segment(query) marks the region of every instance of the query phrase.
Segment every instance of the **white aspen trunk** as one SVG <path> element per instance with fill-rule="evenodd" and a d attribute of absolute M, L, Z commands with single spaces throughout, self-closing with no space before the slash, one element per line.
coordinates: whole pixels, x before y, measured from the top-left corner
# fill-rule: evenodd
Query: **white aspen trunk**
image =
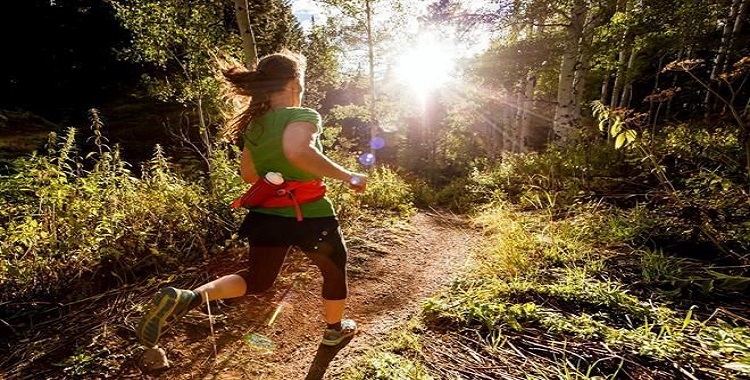
<path fill-rule="evenodd" d="M 513 102 L 511 94 L 507 93 L 502 96 L 505 100 L 503 103 L 505 106 L 503 114 L 503 122 L 502 137 L 501 135 L 503 149 L 504 151 L 513 152 L 513 141 L 512 137 L 514 133 L 515 109 L 513 106 Z"/>
<path fill-rule="evenodd" d="M 485 135 L 487 140 L 487 157 L 490 161 L 494 161 L 496 154 L 497 150 L 498 151 L 496 135 L 495 129 L 499 128 L 500 123 L 496 122 L 494 115 L 490 115 L 488 118 L 488 122 L 485 123 L 486 127 Z"/>
<path fill-rule="evenodd" d="M 629 107 L 632 95 L 632 71 L 637 53 L 637 48 L 635 43 L 633 43 L 630 53 L 626 69 L 625 70 L 624 77 L 627 81 L 623 87 L 621 98 L 619 103 L 619 107 L 624 108 Z"/>
<path fill-rule="evenodd" d="M 491 147 L 490 158 L 494 160 L 497 158 L 498 154 L 503 151 L 504 147 L 503 145 L 502 132 L 504 128 L 503 119 L 503 113 L 499 112 L 497 115 L 493 115 L 494 124 L 490 124 L 490 129 Z"/>
<path fill-rule="evenodd" d="M 536 77 L 532 74 L 530 72 L 526 79 L 524 97 L 522 119 L 519 129 L 519 152 L 528 152 L 528 138 L 530 131 L 532 115 L 531 111 L 532 111 L 534 103 L 534 96 L 536 85 Z"/>
<path fill-rule="evenodd" d="M 514 125 L 512 138 L 512 142 L 513 152 L 521 152 L 521 146 L 520 141 L 521 141 L 523 113 L 524 97 L 524 89 L 525 85 L 524 81 L 522 81 L 518 90 L 515 97 L 515 103 L 514 107 L 515 111 Z"/>
<path fill-rule="evenodd" d="M 734 43 L 738 38 L 741 32 L 742 26 L 745 20 L 745 16 L 750 8 L 750 0 L 743 0 L 734 20 L 734 23 L 730 40 L 727 49 L 727 54 L 725 58 L 724 69 L 723 71 L 727 71 L 730 63 L 729 60 L 729 56 L 732 52 L 733 47 Z"/>
<path fill-rule="evenodd" d="M 530 70 L 527 70 L 521 82 L 519 93 L 519 105 L 520 117 L 518 125 L 517 142 L 517 151 L 522 153 L 527 151 L 528 136 L 531 122 L 531 113 L 533 106 L 534 94 L 536 83 L 536 78 Z M 529 24 L 529 38 L 534 38 L 543 33 L 543 27 L 534 27 L 535 20 L 531 20 Z M 542 21 L 540 24 L 544 24 Z"/>
<path fill-rule="evenodd" d="M 504 148 L 503 133 L 505 127 L 504 124 L 504 111 L 501 111 L 491 116 L 490 130 L 491 146 L 492 146 L 491 157 L 493 160 L 498 157 L 499 153 L 503 152 Z"/>
<path fill-rule="evenodd" d="M 576 109 L 579 105 L 575 104 L 574 82 L 577 60 L 579 56 L 578 51 L 578 46 L 581 42 L 587 11 L 586 2 L 583 0 L 575 0 L 571 12 L 570 23 L 566 28 L 566 39 L 564 43 L 564 50 L 560 68 L 558 87 L 557 102 L 553 122 L 553 130 L 555 137 L 560 145 L 567 145 L 572 137 L 576 127 Z"/>
<path fill-rule="evenodd" d="M 368 49 L 369 76 L 370 92 L 371 99 L 370 102 L 370 142 L 378 135 L 378 128 L 375 116 L 376 96 L 374 66 L 375 66 L 374 57 L 374 45 L 372 23 L 373 12 L 372 11 L 371 0 L 365 0 L 366 12 L 367 41 Z M 370 148 L 370 152 L 375 158 L 376 150 Z M 435 141 L 429 141 L 430 147 Z M 428 97 L 436 96 L 433 94 L 428 94 Z M 430 162 L 432 162 L 432 157 L 430 157 Z"/>
<path fill-rule="evenodd" d="M 612 88 L 611 98 L 609 103 L 611 108 L 615 108 L 619 105 L 619 101 L 621 96 L 622 84 L 624 77 L 624 71 L 626 66 L 627 54 L 627 47 L 625 47 L 619 52 L 617 70 L 615 76 L 614 82 Z"/>
<path fill-rule="evenodd" d="M 725 70 L 728 52 L 731 44 L 733 24 L 736 18 L 742 0 L 733 0 L 723 27 L 721 40 L 718 51 L 713 63 L 713 67 L 710 74 L 710 79 L 715 80 L 721 72 Z M 711 91 L 706 91 L 703 103 L 705 109 L 713 109 L 712 101 L 713 97 Z M 708 83 L 709 86 L 715 87 L 714 83 Z"/>
<path fill-rule="evenodd" d="M 721 41 L 717 55 L 714 61 L 714 65 L 711 72 L 711 79 L 716 79 L 720 73 L 725 70 L 725 64 L 728 58 L 727 56 L 729 52 L 733 36 L 733 29 L 738 18 L 738 14 L 742 0 L 733 0 L 723 28 Z M 707 98 L 707 100 L 710 96 L 710 92 Z"/>
<path fill-rule="evenodd" d="M 611 108 L 616 108 L 619 104 L 621 96 L 621 92 L 623 87 L 624 73 L 632 40 L 632 34 L 629 28 L 624 33 L 622 39 L 622 45 L 618 55 L 618 62 L 610 100 L 609 104 Z M 618 10 L 626 14 L 628 13 L 631 8 L 631 0 L 624 0 L 618 3 Z"/>
<path fill-rule="evenodd" d="M 254 34 L 250 23 L 249 12 L 249 7 L 248 0 L 235 0 L 235 13 L 242 41 L 242 45 L 245 61 L 245 66 L 249 69 L 254 69 L 257 64 L 258 58 Z"/>
<path fill-rule="evenodd" d="M 586 79 L 591 68 L 591 55 L 592 51 L 591 47 L 593 42 L 594 34 L 593 30 L 598 26 L 589 18 L 585 23 L 581 42 L 578 48 L 578 61 L 576 68 L 574 79 L 575 113 L 575 119 L 580 120 L 582 115 L 581 114 L 582 109 L 581 105 L 584 104 L 585 89 L 586 85 Z"/>

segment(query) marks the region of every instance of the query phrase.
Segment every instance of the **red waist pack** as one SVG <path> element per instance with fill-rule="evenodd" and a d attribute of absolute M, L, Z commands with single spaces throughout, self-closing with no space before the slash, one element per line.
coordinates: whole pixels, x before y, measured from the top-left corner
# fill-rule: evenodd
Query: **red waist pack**
<path fill-rule="evenodd" d="M 302 220 L 302 214 L 300 205 L 314 201 L 323 198 L 326 193 L 326 187 L 322 180 L 318 179 L 306 181 L 286 181 L 278 185 L 268 182 L 261 178 L 253 184 L 249 190 L 231 204 L 232 208 L 242 207 L 249 208 L 271 208 L 294 207 L 298 222 Z"/>

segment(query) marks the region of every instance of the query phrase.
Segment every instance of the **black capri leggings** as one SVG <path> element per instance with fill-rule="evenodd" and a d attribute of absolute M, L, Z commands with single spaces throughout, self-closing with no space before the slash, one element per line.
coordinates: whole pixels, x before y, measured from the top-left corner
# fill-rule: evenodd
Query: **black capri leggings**
<path fill-rule="evenodd" d="M 247 293 L 256 294 L 268 290 L 272 286 L 279 274 L 287 254 L 293 246 L 299 247 L 320 270 L 323 278 L 322 297 L 327 300 L 342 300 L 347 298 L 348 292 L 346 269 L 347 251 L 336 217 L 304 218 L 301 222 L 294 218 L 251 212 L 244 219 L 239 230 L 239 235 L 249 239 L 250 245 L 248 269 L 239 272 L 247 284 Z"/>

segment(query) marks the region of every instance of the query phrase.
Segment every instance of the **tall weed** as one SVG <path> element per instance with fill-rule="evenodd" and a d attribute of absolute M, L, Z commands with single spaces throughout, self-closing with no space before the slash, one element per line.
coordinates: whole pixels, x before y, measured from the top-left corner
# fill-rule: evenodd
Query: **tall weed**
<path fill-rule="evenodd" d="M 77 296 L 132 280 L 158 267 L 179 265 L 184 259 L 207 251 L 212 243 L 207 236 L 221 235 L 222 226 L 214 222 L 214 216 L 206 210 L 215 200 L 200 184 L 187 181 L 175 173 L 170 162 L 158 144 L 151 160 L 143 164 L 141 177 L 135 177 L 130 170 L 130 165 L 122 160 L 117 146 L 111 151 L 100 139 L 94 152 L 82 156 L 77 149 L 75 129 L 71 128 L 60 142 L 53 135 L 48 145 L 48 154 L 17 159 L 13 164 L 13 172 L 0 180 L 3 206 L 0 213 L 0 299 L 22 299 L 46 294 L 52 296 L 66 288 L 65 294 Z"/>

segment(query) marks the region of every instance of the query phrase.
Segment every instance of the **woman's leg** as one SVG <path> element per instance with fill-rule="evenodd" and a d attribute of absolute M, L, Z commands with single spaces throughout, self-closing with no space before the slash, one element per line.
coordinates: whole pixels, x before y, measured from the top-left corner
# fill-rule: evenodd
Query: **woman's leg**
<path fill-rule="evenodd" d="M 334 325 L 342 321 L 347 299 L 337 300 L 329 300 L 323 299 L 323 310 L 325 322 L 329 325 Z"/>
<path fill-rule="evenodd" d="M 237 274 L 232 274 L 224 276 L 200 286 L 193 291 L 201 295 L 202 303 L 214 300 L 233 298 L 244 296 L 247 290 L 247 285 L 245 279 L 241 276 Z"/>
<path fill-rule="evenodd" d="M 341 321 L 343 316 L 347 300 L 348 290 L 346 275 L 346 270 L 343 264 L 338 264 L 331 258 L 330 253 L 326 246 L 319 246 L 316 251 L 306 252 L 306 254 L 319 269 L 323 278 L 323 287 L 322 291 L 323 303 L 323 312 L 326 323 L 330 325 L 335 324 Z"/>
<path fill-rule="evenodd" d="M 334 324 L 340 322 L 344 313 L 346 302 L 348 295 L 348 289 L 346 267 L 346 249 L 342 241 L 337 238 L 338 234 L 337 232 L 329 239 L 320 241 L 305 253 L 319 269 L 323 278 L 323 286 L 322 290 L 323 304 L 323 310 L 325 319 L 328 324 Z"/>
<path fill-rule="evenodd" d="M 348 289 L 346 268 L 347 250 L 336 220 L 332 218 L 326 221 L 321 221 L 322 227 L 318 231 L 313 242 L 305 244 L 303 248 L 306 254 L 319 269 L 323 278 L 323 286 L 322 293 L 324 318 L 327 324 L 323 339 L 321 343 L 326 345 L 333 346 L 354 335 L 356 331 L 356 324 L 351 320 L 344 320 L 343 317 L 348 295 Z"/>
<path fill-rule="evenodd" d="M 172 287 L 163 288 L 157 294 L 136 329 L 136 334 L 140 342 L 147 347 L 155 347 L 165 325 L 176 321 L 193 309 L 208 301 L 239 297 L 249 293 L 259 293 L 270 288 L 278 275 L 287 253 L 290 247 L 252 247 L 250 251 L 248 269 L 238 273 L 224 276 L 200 286 L 193 290 L 179 289 Z"/>

